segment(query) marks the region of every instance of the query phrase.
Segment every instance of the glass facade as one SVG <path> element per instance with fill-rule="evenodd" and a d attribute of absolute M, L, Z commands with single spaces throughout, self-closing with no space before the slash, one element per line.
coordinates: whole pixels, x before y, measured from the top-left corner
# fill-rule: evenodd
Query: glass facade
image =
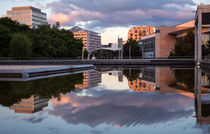
<path fill-rule="evenodd" d="M 142 58 L 154 58 L 155 56 L 155 37 L 151 37 L 151 38 L 140 40 L 142 41 L 139 41 L 140 50 L 142 53 Z"/>

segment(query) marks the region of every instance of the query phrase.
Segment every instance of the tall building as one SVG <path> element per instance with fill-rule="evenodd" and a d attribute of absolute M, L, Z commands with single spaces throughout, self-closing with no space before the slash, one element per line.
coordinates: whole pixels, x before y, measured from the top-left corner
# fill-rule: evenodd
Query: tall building
<path fill-rule="evenodd" d="M 26 7 L 13 7 L 11 11 L 7 11 L 7 17 L 11 18 L 13 20 L 20 22 L 21 24 L 25 24 L 29 26 L 31 28 L 35 27 L 34 28 L 38 27 L 38 25 L 48 24 L 47 23 L 47 17 L 46 13 L 41 12 L 41 10 L 37 8 L 29 6 L 24 6 Z"/>
<path fill-rule="evenodd" d="M 155 33 L 154 32 L 154 27 L 152 26 L 138 26 L 131 28 L 128 33 L 128 39 L 132 38 L 133 39 L 138 41 L 141 40 L 142 37 L 147 35 Z"/>
<path fill-rule="evenodd" d="M 21 102 L 17 103 L 10 107 L 11 110 L 14 110 L 15 113 L 31 113 L 29 114 L 35 113 L 39 111 L 42 111 L 43 108 L 49 105 L 48 104 L 49 99 L 43 99 L 36 95 L 32 95 L 30 98 L 26 99 L 22 99 Z"/>
<path fill-rule="evenodd" d="M 77 27 L 73 27 L 70 31 L 72 31 L 74 35 L 75 38 L 78 39 L 82 39 L 83 43 L 83 50 L 87 50 L 89 53 L 93 53 L 92 52 L 97 50 L 101 48 L 101 36 L 97 33 L 92 31 L 86 30 L 80 29 L 82 28 L 75 26 Z"/>

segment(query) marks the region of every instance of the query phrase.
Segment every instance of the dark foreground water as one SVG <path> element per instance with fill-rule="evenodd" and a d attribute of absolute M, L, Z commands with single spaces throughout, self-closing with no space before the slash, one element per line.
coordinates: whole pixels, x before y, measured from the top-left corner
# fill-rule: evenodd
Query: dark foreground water
<path fill-rule="evenodd" d="M 210 133 L 210 96 L 207 94 L 210 93 L 210 76 L 207 71 L 199 69 L 158 67 L 140 67 L 131 69 L 127 68 L 101 68 L 83 73 L 57 77 L 47 78 L 24 82 L 10 81 L 0 81 L 0 134 L 71 134 L 152 134 L 205 134 Z"/>

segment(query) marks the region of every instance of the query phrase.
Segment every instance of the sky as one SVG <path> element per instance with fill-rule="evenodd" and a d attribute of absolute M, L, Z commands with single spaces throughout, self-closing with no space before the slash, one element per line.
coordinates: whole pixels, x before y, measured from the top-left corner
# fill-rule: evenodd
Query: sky
<path fill-rule="evenodd" d="M 74 26 L 79 26 L 85 29 L 95 31 L 101 34 L 102 38 L 102 44 L 114 43 L 118 41 L 117 40 L 118 36 L 124 38 L 122 39 L 127 40 L 128 29 L 134 26 L 139 25 L 147 25 L 156 26 L 165 25 L 170 26 L 182 23 L 193 19 L 197 5 L 202 4 L 210 4 L 210 0 L 0 0 L 0 16 L 4 16 L 7 10 L 11 10 L 12 7 L 21 6 L 33 6 L 42 9 L 42 11 L 47 13 L 49 23 L 52 24 L 59 20 L 63 28 L 68 29 L 72 28 Z"/>

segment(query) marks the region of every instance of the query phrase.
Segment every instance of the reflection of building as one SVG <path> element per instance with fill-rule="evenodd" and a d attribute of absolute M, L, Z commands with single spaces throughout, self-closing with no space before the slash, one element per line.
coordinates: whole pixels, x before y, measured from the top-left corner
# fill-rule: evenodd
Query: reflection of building
<path fill-rule="evenodd" d="M 154 92 L 155 86 L 156 85 L 152 82 L 147 81 L 143 80 L 142 80 L 138 78 L 138 79 L 132 81 L 128 81 L 129 88 L 137 92 Z"/>
<path fill-rule="evenodd" d="M 101 37 L 98 33 L 91 31 L 88 30 L 84 30 L 79 27 L 75 27 L 70 30 L 73 32 L 75 38 L 78 39 L 82 39 L 83 45 L 83 50 L 87 50 L 89 53 L 92 52 L 101 48 Z"/>
<path fill-rule="evenodd" d="M 150 34 L 154 33 L 154 29 L 153 26 L 138 26 L 131 28 L 128 33 L 128 39 L 132 38 L 133 39 L 139 41 L 137 40 L 141 40 L 142 37 Z"/>
<path fill-rule="evenodd" d="M 155 88 L 155 69 L 152 67 L 148 67 L 146 68 L 142 68 L 140 69 L 140 73 L 139 77 L 135 80 L 131 81 L 128 81 L 129 88 L 137 92 L 154 92 Z"/>
<path fill-rule="evenodd" d="M 33 95 L 28 99 L 22 99 L 21 102 L 17 103 L 10 107 L 11 110 L 14 110 L 15 113 L 35 113 L 39 111 L 42 111 L 43 108 L 47 106 L 48 106 L 48 99 L 41 99 L 39 96 Z"/>
<path fill-rule="evenodd" d="M 84 72 L 83 75 L 84 79 L 83 77 L 83 83 L 81 84 L 77 84 L 75 85 L 75 89 L 80 89 L 89 88 L 93 87 L 98 86 L 99 83 L 101 83 L 101 72 L 94 70 L 95 71 Z"/>
<path fill-rule="evenodd" d="M 38 25 L 47 24 L 47 20 L 46 13 L 41 12 L 41 10 L 40 9 L 29 6 L 25 6 L 27 7 L 13 7 L 11 11 L 7 11 L 7 17 L 12 18 L 10 19 L 15 20 L 23 24 L 25 24 L 29 26 L 31 28 L 35 27 L 35 29 Z"/>

